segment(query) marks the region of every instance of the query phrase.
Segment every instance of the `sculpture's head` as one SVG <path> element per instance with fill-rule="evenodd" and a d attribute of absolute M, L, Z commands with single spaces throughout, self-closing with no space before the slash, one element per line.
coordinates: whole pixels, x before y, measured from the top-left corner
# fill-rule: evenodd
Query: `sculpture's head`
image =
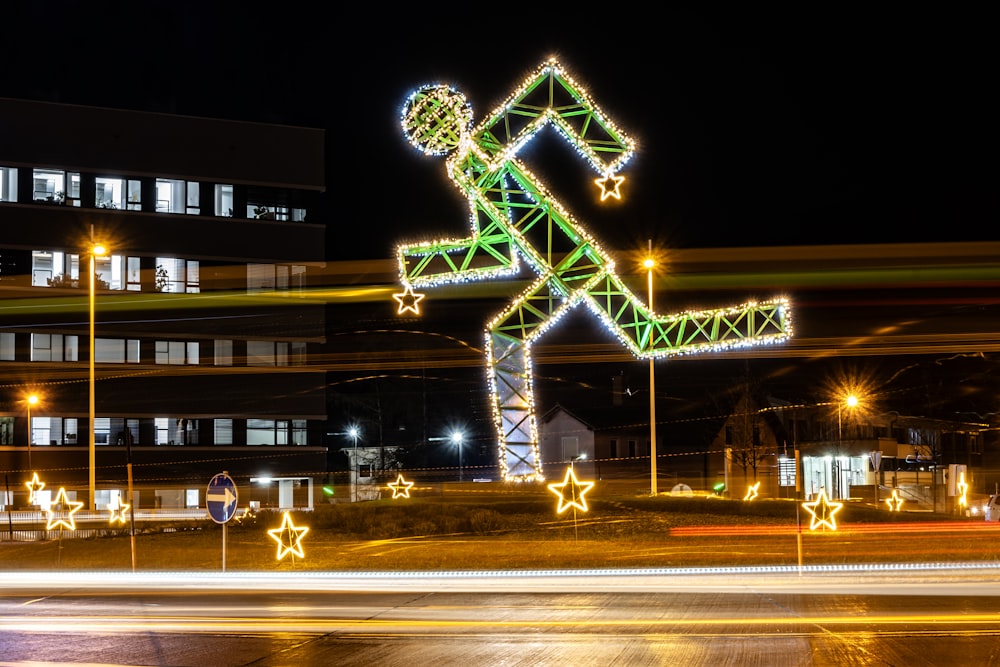
<path fill-rule="evenodd" d="M 427 155 L 443 155 L 458 147 L 464 137 L 469 133 L 472 124 L 473 110 L 463 94 L 446 85 L 430 85 L 419 88 L 408 97 L 401 111 L 401 122 L 404 133 L 409 142 Z"/>

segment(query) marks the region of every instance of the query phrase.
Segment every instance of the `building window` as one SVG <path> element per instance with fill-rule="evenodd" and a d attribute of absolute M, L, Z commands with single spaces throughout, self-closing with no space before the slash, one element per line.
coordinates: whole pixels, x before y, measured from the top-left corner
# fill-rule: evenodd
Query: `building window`
<path fill-rule="evenodd" d="M 32 334 L 31 335 L 31 361 L 79 361 L 79 349 L 78 336 L 74 335 L 52 334 Z"/>
<path fill-rule="evenodd" d="M 0 167 L 0 201 L 17 202 L 17 169 L 10 167 Z"/>
<path fill-rule="evenodd" d="M 198 261 L 164 257 L 156 257 L 157 270 L 156 285 L 156 291 L 174 293 L 200 293 L 200 265 Z"/>
<path fill-rule="evenodd" d="M 628 440 L 628 456 L 634 458 L 637 454 L 637 442 L 634 440 Z"/>
<path fill-rule="evenodd" d="M 214 445 L 233 445 L 233 419 L 214 419 Z"/>
<path fill-rule="evenodd" d="M 64 171 L 60 170 L 33 169 L 33 201 L 40 202 L 56 203 L 60 204 L 64 203 L 66 190 L 65 185 L 66 176 Z"/>
<path fill-rule="evenodd" d="M 214 340 L 214 364 L 218 366 L 233 366 L 233 340 Z"/>
<path fill-rule="evenodd" d="M 156 204 L 155 211 L 163 213 L 183 213 L 195 215 L 200 214 L 200 186 L 198 182 L 173 179 L 156 179 Z"/>
<path fill-rule="evenodd" d="M 112 177 L 97 177 L 95 180 L 95 204 L 97 208 L 120 210 L 125 210 L 125 200 L 126 184 L 124 179 Z"/>
<path fill-rule="evenodd" d="M 95 338 L 95 362 L 108 363 L 140 363 L 139 355 L 140 347 L 138 339 L 117 339 Z"/>
<path fill-rule="evenodd" d="M 11 332 L 0 333 L 0 360 L 15 361 L 15 334 Z"/>
<path fill-rule="evenodd" d="M 292 420 L 292 445 L 308 445 L 307 430 L 307 420 Z"/>
<path fill-rule="evenodd" d="M 609 458 L 618 458 L 618 440 L 614 438 L 609 440 Z"/>
<path fill-rule="evenodd" d="M 161 364 L 184 365 L 186 364 L 193 365 L 199 364 L 199 342 L 172 341 L 155 341 L 155 364 Z"/>
<path fill-rule="evenodd" d="M 247 341 L 247 351 L 246 366 L 289 366 L 289 352 L 290 344 L 286 342 L 262 341 Z"/>
<path fill-rule="evenodd" d="M 215 215 L 221 217 L 234 217 L 234 205 L 233 186 L 225 184 L 218 184 L 215 186 L 214 209 Z"/>
<path fill-rule="evenodd" d="M 287 421 L 281 422 L 275 422 L 274 420 L 252 419 L 247 419 L 247 445 L 265 445 L 286 444 L 287 440 Z M 285 442 L 280 442 L 277 431 L 280 424 L 285 424 Z"/>
<path fill-rule="evenodd" d="M 142 184 L 140 180 L 129 179 L 127 182 L 127 209 L 129 210 L 142 211 Z"/>

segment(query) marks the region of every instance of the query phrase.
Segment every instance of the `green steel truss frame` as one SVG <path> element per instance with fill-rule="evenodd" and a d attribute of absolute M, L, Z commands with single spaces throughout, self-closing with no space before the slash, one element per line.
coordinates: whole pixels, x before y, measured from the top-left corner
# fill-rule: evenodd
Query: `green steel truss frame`
<path fill-rule="evenodd" d="M 501 474 L 505 480 L 543 479 L 537 436 L 530 353 L 531 343 L 569 310 L 584 302 L 637 357 L 644 358 L 703 352 L 734 346 L 779 342 L 791 335 L 790 310 L 785 300 L 748 304 L 709 311 L 657 316 L 630 291 L 614 271 L 614 261 L 563 208 L 515 156 L 540 128 L 552 124 L 589 161 L 599 175 L 612 175 L 626 163 L 635 147 L 611 124 L 558 63 L 549 60 L 489 120 L 471 132 L 447 161 L 448 174 L 469 200 L 473 233 L 469 238 L 403 246 L 398 249 L 402 281 L 416 289 L 444 283 L 493 278 L 516 273 L 523 258 L 539 278 L 487 326 L 485 350 L 497 433 Z"/>

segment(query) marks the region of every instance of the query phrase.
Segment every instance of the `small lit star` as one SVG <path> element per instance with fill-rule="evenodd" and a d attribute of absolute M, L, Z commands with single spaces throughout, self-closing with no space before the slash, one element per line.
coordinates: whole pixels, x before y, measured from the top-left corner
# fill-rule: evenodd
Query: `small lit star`
<path fill-rule="evenodd" d="M 625 176 L 616 176 L 612 174 L 606 174 L 603 178 L 599 178 L 594 181 L 601 189 L 601 202 L 611 197 L 621 200 L 620 186 L 625 180 Z"/>
<path fill-rule="evenodd" d="M 51 530 L 57 527 L 64 527 L 70 530 L 75 530 L 75 523 L 74 514 L 82 508 L 83 503 L 76 501 L 69 501 L 66 492 L 65 488 L 60 488 L 57 496 L 55 500 L 47 506 L 46 510 L 48 517 L 47 530 Z M 68 517 L 63 518 L 63 509 L 69 506 Z M 57 510 L 59 513 L 59 519 L 55 518 Z M 58 505 L 59 510 L 52 509 Z"/>
<path fill-rule="evenodd" d="M 752 501 L 758 497 L 759 491 L 760 481 L 748 486 L 747 491 L 743 499 L 747 501 Z"/>
<path fill-rule="evenodd" d="M 885 501 L 889 508 L 889 511 L 901 511 L 901 507 L 904 501 L 904 499 L 898 496 L 898 489 L 893 489 L 893 492 L 891 498 L 887 498 Z"/>
<path fill-rule="evenodd" d="M 400 497 L 410 498 L 410 489 L 414 484 L 414 482 L 406 481 L 400 473 L 396 481 L 387 485 L 393 492 L 393 499 Z"/>
<path fill-rule="evenodd" d="M 423 293 L 415 293 L 411 285 L 406 285 L 404 292 L 393 294 L 393 298 L 399 303 L 397 314 L 402 314 L 408 311 L 412 311 L 416 315 L 420 315 L 419 302 L 426 297 Z"/>
<path fill-rule="evenodd" d="M 302 548 L 301 542 L 304 537 L 310 530 L 308 527 L 298 527 L 293 524 L 290 513 L 286 511 L 283 516 L 283 520 L 282 525 L 278 528 L 268 530 L 268 535 L 278 543 L 277 559 L 282 560 L 287 554 L 291 553 L 300 558 L 304 558 L 304 552 Z"/>
<path fill-rule="evenodd" d="M 829 501 L 826 495 L 825 489 L 820 488 L 819 494 L 816 500 L 801 504 L 812 516 L 810 530 L 814 530 L 821 526 L 825 526 L 833 530 L 837 529 L 834 515 L 842 508 L 843 504 Z"/>
<path fill-rule="evenodd" d="M 585 494 L 594 486 L 594 482 L 579 482 L 572 467 L 567 469 L 565 480 L 561 483 L 552 483 L 548 485 L 548 489 L 555 494 L 559 496 L 559 505 L 556 512 L 560 514 L 570 507 L 576 507 L 583 511 L 588 511 L 588 507 L 584 498 Z"/>
<path fill-rule="evenodd" d="M 107 508 L 110 512 L 109 523 L 113 524 L 117 522 L 121 524 L 125 524 L 127 520 L 126 513 L 130 508 L 130 504 L 121 503 L 120 497 L 116 497 L 115 502 L 107 504 Z"/>
<path fill-rule="evenodd" d="M 33 505 L 37 504 L 36 494 L 45 487 L 45 483 L 40 480 L 36 471 L 29 482 L 24 482 L 29 491 L 29 505 Z"/>

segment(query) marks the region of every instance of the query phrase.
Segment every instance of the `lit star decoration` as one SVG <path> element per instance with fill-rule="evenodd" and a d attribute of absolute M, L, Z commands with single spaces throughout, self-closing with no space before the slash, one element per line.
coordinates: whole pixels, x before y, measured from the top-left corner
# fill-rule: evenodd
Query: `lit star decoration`
<path fill-rule="evenodd" d="M 620 186 L 624 181 L 626 177 L 609 174 L 602 178 L 599 178 L 594 181 L 601 189 L 601 201 L 605 201 L 607 198 L 612 197 L 621 200 Z"/>
<path fill-rule="evenodd" d="M 843 504 L 838 502 L 833 502 L 828 499 L 826 494 L 825 489 L 821 488 L 815 501 L 802 503 L 802 505 L 812 516 L 810 530 L 815 530 L 821 526 L 836 530 L 835 514 L 842 508 Z"/>
<path fill-rule="evenodd" d="M 114 502 L 107 505 L 107 508 L 110 512 L 109 523 L 113 525 L 116 523 L 125 524 L 127 521 L 126 513 L 131 508 L 130 504 L 122 503 L 120 497 L 116 497 Z"/>
<path fill-rule="evenodd" d="M 898 495 L 898 489 L 893 489 L 892 496 L 886 499 L 885 501 L 889 508 L 890 512 L 894 511 L 899 512 L 904 501 L 905 500 Z"/>
<path fill-rule="evenodd" d="M 411 310 L 416 315 L 420 315 L 419 305 L 420 301 L 426 296 L 421 293 L 416 293 L 411 285 L 406 285 L 403 292 L 393 294 L 393 298 L 399 303 L 398 307 L 397 314 L 403 314 Z"/>
<path fill-rule="evenodd" d="M 650 359 L 780 342 L 792 335 L 788 301 L 778 299 L 710 310 L 658 315 L 638 298 L 615 271 L 615 261 L 520 159 L 519 154 L 544 127 L 554 129 L 595 172 L 604 198 L 621 198 L 619 187 L 624 178 L 618 175 L 635 153 L 636 143 L 615 125 L 560 63 L 552 58 L 538 66 L 480 125 L 472 126 L 473 113 L 465 97 L 448 85 L 421 86 L 406 99 L 401 111 L 401 125 L 405 139 L 426 155 L 446 155 L 446 173 L 469 202 L 470 236 L 399 245 L 400 283 L 408 289 L 518 276 L 523 261 L 538 277 L 486 325 L 484 352 L 494 423 L 498 438 L 498 460 L 503 481 L 544 481 L 538 440 L 530 346 L 569 312 L 583 303 L 636 357 Z"/>
<path fill-rule="evenodd" d="M 70 530 L 75 530 L 75 521 L 74 514 L 82 508 L 84 502 L 70 501 L 67 496 L 65 488 L 60 488 L 55 500 L 46 507 L 46 511 L 48 515 L 47 530 L 51 530 L 57 527 L 64 527 Z M 68 516 L 64 517 L 64 508 L 69 507 Z M 55 517 L 58 511 L 59 517 Z M 59 509 L 52 509 L 57 506 Z"/>
<path fill-rule="evenodd" d="M 747 491 L 744 497 L 744 501 L 750 501 L 754 500 L 758 497 L 759 491 L 760 481 L 748 486 Z"/>
<path fill-rule="evenodd" d="M 45 488 L 45 483 L 40 480 L 37 472 L 34 472 L 32 479 L 28 482 L 24 482 L 29 491 L 29 499 L 28 504 L 33 505 L 37 504 L 37 498 L 36 500 L 37 493 Z"/>
<path fill-rule="evenodd" d="M 960 507 L 967 507 L 967 498 L 968 484 L 965 479 L 965 472 L 959 472 L 960 477 L 957 486 L 959 491 L 958 498 L 958 503 Z"/>
<path fill-rule="evenodd" d="M 560 514 L 570 507 L 575 507 L 585 512 L 589 510 L 584 497 L 593 487 L 595 482 L 582 482 L 578 480 L 572 467 L 567 469 L 564 481 L 560 483 L 548 483 L 548 489 L 559 497 L 559 504 L 556 512 Z"/>
<path fill-rule="evenodd" d="M 304 553 L 301 542 L 304 537 L 310 530 L 308 527 L 295 526 L 289 512 L 285 511 L 283 515 L 282 525 L 278 528 L 268 530 L 268 535 L 278 543 L 277 560 L 281 560 L 290 553 L 300 558 L 304 558 Z"/>
<path fill-rule="evenodd" d="M 392 490 L 393 494 L 392 498 L 395 499 L 400 497 L 409 498 L 410 496 L 410 490 L 414 483 L 414 482 L 405 480 L 401 473 L 399 474 L 396 481 L 386 485 Z"/>

